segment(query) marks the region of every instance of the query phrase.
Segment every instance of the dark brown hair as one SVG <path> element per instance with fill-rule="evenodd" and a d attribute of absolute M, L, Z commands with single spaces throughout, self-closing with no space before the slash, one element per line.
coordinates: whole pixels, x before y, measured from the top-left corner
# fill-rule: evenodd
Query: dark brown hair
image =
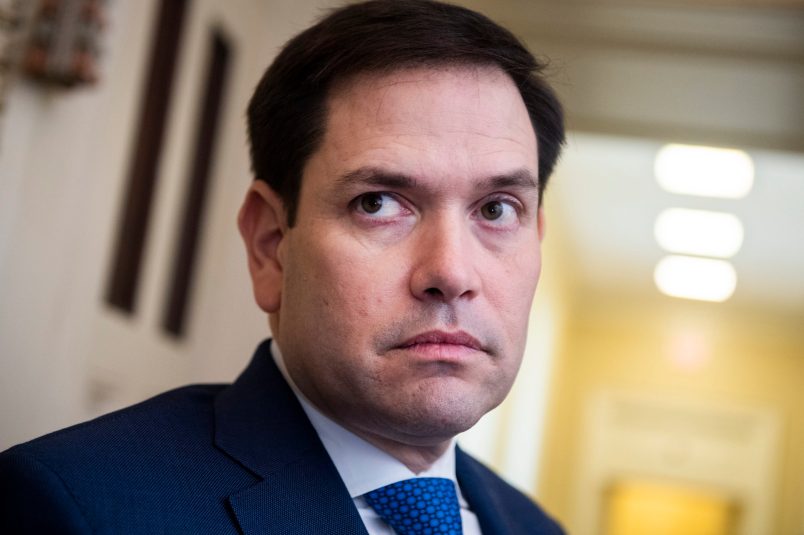
<path fill-rule="evenodd" d="M 326 128 L 326 102 L 333 85 L 356 75 L 369 72 L 385 73 L 408 67 L 452 65 L 496 66 L 508 74 L 518 88 L 528 111 L 538 142 L 540 199 L 565 139 L 562 108 L 553 91 L 543 78 L 544 64 L 536 60 L 512 33 L 480 14 L 462 7 L 430 0 L 371 0 L 337 9 L 289 41 L 263 75 L 249 104 L 247 112 L 252 167 L 256 177 L 267 182 L 282 199 L 287 211 L 289 224 L 294 225 L 303 169 L 308 159 L 319 146 Z"/>

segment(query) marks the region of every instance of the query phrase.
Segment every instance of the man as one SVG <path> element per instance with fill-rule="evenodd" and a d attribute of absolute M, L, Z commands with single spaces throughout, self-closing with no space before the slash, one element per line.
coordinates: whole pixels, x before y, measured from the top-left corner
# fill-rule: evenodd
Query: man
<path fill-rule="evenodd" d="M 339 9 L 289 42 L 260 81 L 247 111 L 255 178 L 238 217 L 257 303 L 268 315 L 273 339 L 260 345 L 249 367 L 232 386 L 190 386 L 9 450 L 0 460 L 0 481 L 4 495 L 0 520 L 10 532 L 119 533 L 464 533 L 468 534 L 561 533 L 561 529 L 534 504 L 455 446 L 454 437 L 502 401 L 513 383 L 524 349 L 528 314 L 540 271 L 540 242 L 543 235 L 542 194 L 564 139 L 561 107 L 539 74 L 540 66 L 512 35 L 476 12 L 425 0 L 378 0 Z"/>

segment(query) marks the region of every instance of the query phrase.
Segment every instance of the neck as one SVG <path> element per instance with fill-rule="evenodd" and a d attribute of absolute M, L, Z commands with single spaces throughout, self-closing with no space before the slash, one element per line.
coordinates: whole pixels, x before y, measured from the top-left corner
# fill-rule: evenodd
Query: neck
<path fill-rule="evenodd" d="M 402 463 L 415 474 L 419 474 L 432 466 L 434 462 L 440 458 L 452 444 L 452 440 L 448 440 L 429 445 L 413 445 L 400 442 L 377 435 L 354 429 L 349 429 L 354 433 L 379 449 L 387 453 Z"/>
<path fill-rule="evenodd" d="M 284 377 L 293 391 L 312 405 L 314 409 L 379 449 L 390 455 L 402 463 L 416 475 L 430 468 L 447 450 L 452 444 L 452 439 L 434 439 L 425 444 L 416 444 L 404 441 L 396 440 L 350 425 L 338 418 L 322 403 L 315 403 L 308 394 L 303 393 L 289 372 L 278 345 L 274 343 L 272 347 L 272 356 Z M 271 328 L 275 331 L 276 315 L 271 315 Z"/>

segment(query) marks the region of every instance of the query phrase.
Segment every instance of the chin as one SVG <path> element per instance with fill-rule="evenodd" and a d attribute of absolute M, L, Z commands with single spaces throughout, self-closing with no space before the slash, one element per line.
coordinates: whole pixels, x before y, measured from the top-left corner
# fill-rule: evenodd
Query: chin
<path fill-rule="evenodd" d="M 399 411 L 400 405 L 396 406 L 389 418 L 397 430 L 410 437 L 418 437 L 425 440 L 430 439 L 446 440 L 473 427 L 481 417 L 498 405 L 499 401 L 489 399 L 485 396 L 452 396 L 442 391 L 439 396 L 435 396 L 427 400 L 418 399 L 416 403 L 407 410 Z"/>

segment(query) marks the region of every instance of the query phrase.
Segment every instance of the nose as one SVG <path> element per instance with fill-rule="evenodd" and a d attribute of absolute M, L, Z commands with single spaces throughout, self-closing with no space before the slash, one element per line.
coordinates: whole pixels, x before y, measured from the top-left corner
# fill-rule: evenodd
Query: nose
<path fill-rule="evenodd" d="M 410 282 L 413 295 L 422 301 L 437 302 L 452 302 L 458 299 L 471 299 L 477 296 L 480 289 L 481 281 L 478 269 L 479 255 L 474 238 L 465 221 L 445 216 L 438 221 L 424 222 L 419 230 L 419 239 L 415 240 L 413 253 L 414 261 Z"/>

